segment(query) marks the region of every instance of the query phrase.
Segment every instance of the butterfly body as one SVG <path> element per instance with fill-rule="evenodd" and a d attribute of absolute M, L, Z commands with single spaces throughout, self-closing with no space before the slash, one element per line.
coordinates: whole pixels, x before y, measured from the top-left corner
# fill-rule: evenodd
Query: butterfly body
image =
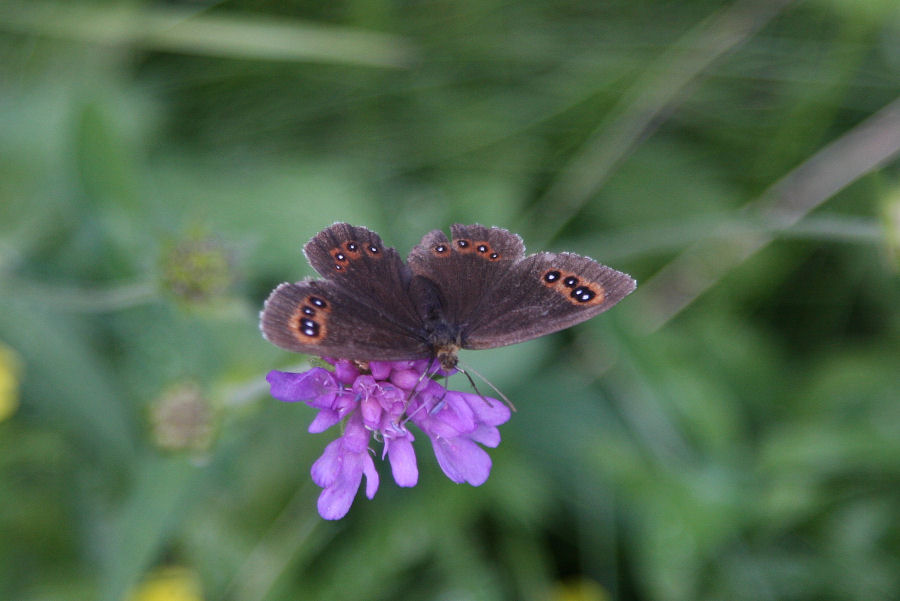
<path fill-rule="evenodd" d="M 437 358 L 446 370 L 456 365 L 459 348 L 484 349 L 516 343 L 569 327 L 608 309 L 635 289 L 635 281 L 628 275 L 573 253 L 539 253 L 527 256 L 521 238 L 506 230 L 478 225 L 453 225 L 451 239 L 438 229 L 426 234 L 404 263 L 393 248 L 385 247 L 377 234 L 365 228 L 337 223 L 315 235 L 304 248 L 307 258 L 323 279 L 281 284 L 270 295 L 261 314 L 261 329 L 267 339 L 284 349 L 318 355 L 361 360 L 396 360 Z"/>

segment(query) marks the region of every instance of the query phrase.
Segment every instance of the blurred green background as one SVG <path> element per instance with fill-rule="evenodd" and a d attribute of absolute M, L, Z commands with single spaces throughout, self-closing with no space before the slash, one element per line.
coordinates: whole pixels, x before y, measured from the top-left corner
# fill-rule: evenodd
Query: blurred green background
<path fill-rule="evenodd" d="M 22 2 L 3 0 L 0 17 L 0 599 L 16 600 L 524 599 L 529 600 L 900 599 L 900 173 L 900 8 L 894 0 L 739 1 L 425 1 Z M 334 434 L 307 434 L 314 410 L 270 399 L 263 378 L 269 369 L 302 369 L 306 358 L 277 350 L 258 336 L 257 313 L 272 286 L 311 275 L 300 248 L 314 233 L 338 219 L 371 227 L 404 255 L 427 230 L 478 221 L 519 231 L 530 250 L 572 250 L 635 275 L 639 289 L 613 310 L 572 330 L 511 347 L 462 355 L 519 407 L 502 432 L 490 480 L 480 488 L 452 484 L 442 475 L 424 436 L 419 437 L 420 484 L 399 490 L 385 469 L 376 499 L 359 499 L 339 523 L 319 519 L 308 469 Z"/>

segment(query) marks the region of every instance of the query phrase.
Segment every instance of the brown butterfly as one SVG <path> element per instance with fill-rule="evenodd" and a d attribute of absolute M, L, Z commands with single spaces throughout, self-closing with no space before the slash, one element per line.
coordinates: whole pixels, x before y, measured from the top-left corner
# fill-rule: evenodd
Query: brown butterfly
<path fill-rule="evenodd" d="M 338 222 L 315 235 L 303 249 L 310 263 L 324 279 L 280 284 L 270 295 L 261 314 L 261 329 L 266 339 L 287 350 L 323 356 L 362 360 L 399 360 L 437 358 L 445 369 L 456 367 L 458 349 L 486 349 L 525 341 L 575 325 L 608 309 L 634 290 L 637 282 L 628 275 L 573 253 L 539 253 L 526 256 L 522 238 L 502 228 L 453 224 L 450 239 L 439 229 L 426 234 L 404 262 L 393 248 L 384 246 L 379 236 L 368 229 Z"/>

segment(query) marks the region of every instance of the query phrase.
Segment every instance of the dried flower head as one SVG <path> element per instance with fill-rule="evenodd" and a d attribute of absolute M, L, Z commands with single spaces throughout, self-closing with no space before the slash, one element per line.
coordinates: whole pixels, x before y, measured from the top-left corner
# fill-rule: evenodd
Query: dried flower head
<path fill-rule="evenodd" d="M 211 442 L 214 430 L 214 412 L 209 400 L 204 397 L 199 387 L 193 383 L 184 383 L 170 390 L 157 399 L 151 407 L 151 418 L 153 435 L 157 445 L 167 450 L 188 450 L 197 451 L 206 449 Z"/>
<path fill-rule="evenodd" d="M 164 289 L 179 299 L 191 303 L 203 303 L 223 295 L 236 279 L 232 255 L 220 241 L 210 236 L 198 233 L 194 233 L 172 243 L 165 249 L 161 258 L 162 284 Z"/>

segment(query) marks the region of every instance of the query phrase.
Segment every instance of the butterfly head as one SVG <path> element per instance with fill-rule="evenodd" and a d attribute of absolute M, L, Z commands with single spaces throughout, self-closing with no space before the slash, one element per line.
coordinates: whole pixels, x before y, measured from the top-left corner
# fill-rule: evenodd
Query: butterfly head
<path fill-rule="evenodd" d="M 457 354 L 460 348 L 459 344 L 453 343 L 448 343 L 434 347 L 435 356 L 445 371 L 450 371 L 456 368 L 458 362 L 458 358 Z"/>

